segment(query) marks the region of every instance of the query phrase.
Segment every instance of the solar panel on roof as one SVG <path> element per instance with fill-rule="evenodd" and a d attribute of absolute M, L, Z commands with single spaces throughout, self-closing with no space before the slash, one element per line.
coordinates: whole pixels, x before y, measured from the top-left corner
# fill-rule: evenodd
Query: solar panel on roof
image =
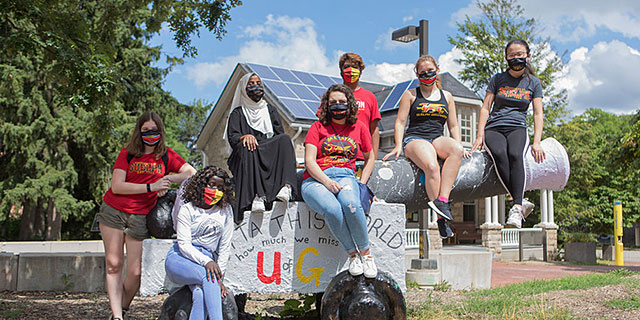
<path fill-rule="evenodd" d="M 300 99 L 313 100 L 318 100 L 318 97 L 304 85 L 292 84 L 293 83 L 288 83 L 286 84 Z"/>
<path fill-rule="evenodd" d="M 304 72 L 292 70 L 290 71 L 301 80 L 303 84 L 310 86 L 322 86 L 322 84 L 315 79 L 311 74 Z"/>
<path fill-rule="evenodd" d="M 310 101 L 304 101 L 304 102 L 311 110 L 315 110 L 316 113 L 320 106 L 320 102 Z"/>
<path fill-rule="evenodd" d="M 419 85 L 419 80 L 417 79 L 413 79 L 407 90 L 417 88 Z"/>
<path fill-rule="evenodd" d="M 320 104 L 320 100 L 329 86 L 343 82 L 339 77 L 323 75 L 300 71 L 251 63 L 248 63 L 244 65 L 260 76 L 266 89 L 275 96 L 274 98 L 281 102 L 283 107 L 291 113 L 296 118 L 312 120 L 317 120 L 315 114 Z M 372 88 L 382 90 L 389 92 L 397 87 L 388 86 L 377 84 L 371 84 Z M 405 90 L 397 89 L 400 97 Z M 385 97 L 390 94 L 385 93 L 382 97 Z"/>
<path fill-rule="evenodd" d="M 297 98 L 297 96 L 283 83 L 270 80 L 263 80 L 263 84 L 269 89 L 277 96 L 280 97 Z"/>
<path fill-rule="evenodd" d="M 339 83 L 335 81 L 334 82 L 333 78 L 327 76 L 316 74 L 312 75 L 325 87 L 327 88 L 336 83 Z"/>
<path fill-rule="evenodd" d="M 259 75 L 261 79 L 267 79 L 280 80 L 276 74 L 268 67 L 266 66 L 249 63 L 248 64 L 254 72 L 255 72 Z"/>
<path fill-rule="evenodd" d="M 312 119 L 316 119 L 315 114 L 307 106 L 302 100 L 295 99 L 281 98 L 280 100 L 284 103 L 287 108 L 293 113 L 293 115 L 299 118 Z"/>
<path fill-rule="evenodd" d="M 275 67 L 271 67 L 271 71 L 272 69 L 283 81 L 296 83 L 300 83 L 300 80 L 289 70 Z"/>
<path fill-rule="evenodd" d="M 307 87 L 317 96 L 317 100 L 321 100 L 322 96 L 323 96 L 327 89 L 326 88 L 314 87 Z"/>
<path fill-rule="evenodd" d="M 410 80 L 398 84 L 394 87 L 392 91 L 382 105 L 380 109 L 381 112 L 395 108 L 403 94 L 407 89 L 410 84 L 411 84 L 412 80 Z"/>

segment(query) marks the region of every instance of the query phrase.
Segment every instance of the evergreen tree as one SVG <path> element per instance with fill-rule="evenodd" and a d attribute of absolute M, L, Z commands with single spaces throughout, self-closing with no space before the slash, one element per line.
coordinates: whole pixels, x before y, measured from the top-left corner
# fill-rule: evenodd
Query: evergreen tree
<path fill-rule="evenodd" d="M 147 45 L 151 37 L 159 32 L 162 24 L 166 22 L 174 33 L 174 39 L 183 52 L 183 56 L 193 56 L 198 53 L 189 40 L 203 27 L 219 38 L 225 34 L 224 26 L 230 18 L 229 9 L 241 4 L 241 1 L 174 0 L 140 1 L 118 0 L 105 1 L 41 0 L 2 1 L 0 8 L 0 78 L 0 165 L 3 169 L 0 173 L 0 238 L 14 238 L 16 231 L 20 240 L 42 239 L 56 240 L 61 238 L 62 222 L 67 221 L 67 237 L 86 237 L 92 214 L 109 185 L 113 162 L 131 132 L 135 118 L 146 110 L 156 110 L 165 120 L 166 125 L 177 138 L 169 138 L 169 146 L 181 150 L 177 144 L 187 140 L 185 136 L 193 132 L 193 126 L 203 122 L 208 105 L 197 103 L 188 106 L 182 105 L 160 87 L 169 69 L 152 66 L 162 57 L 161 48 Z M 181 62 L 181 57 L 166 57 L 171 66 Z M 7 220 L 21 223 L 18 233 Z M 190 154 L 182 154 L 188 161 L 195 157 Z"/>

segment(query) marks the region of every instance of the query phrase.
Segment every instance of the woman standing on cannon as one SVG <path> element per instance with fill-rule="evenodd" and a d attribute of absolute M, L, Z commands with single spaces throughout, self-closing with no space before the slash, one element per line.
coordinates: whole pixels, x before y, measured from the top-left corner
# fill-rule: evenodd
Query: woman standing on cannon
<path fill-rule="evenodd" d="M 155 205 L 158 197 L 166 194 L 170 183 L 180 183 L 195 173 L 195 169 L 165 144 L 165 134 L 161 117 L 154 112 L 146 112 L 139 117 L 126 147 L 122 149 L 115 162 L 112 175 L 111 186 L 104 196 L 102 204 L 96 218 L 98 222 L 105 249 L 106 271 L 106 288 L 112 313 L 111 319 L 122 319 L 140 286 L 142 242 L 148 235 L 146 224 L 146 216 Z M 124 246 L 127 252 L 126 267 L 126 276 L 123 282 L 122 271 L 125 261 Z M 178 173 L 174 175 L 166 175 L 171 172 Z"/>
<path fill-rule="evenodd" d="M 364 185 L 368 180 L 374 167 L 374 158 L 371 153 L 372 146 L 369 128 L 357 120 L 358 106 L 350 88 L 341 84 L 331 86 L 322 97 L 319 117 L 319 121 L 314 122 L 308 132 L 305 141 L 305 170 L 302 186 L 302 197 L 310 208 L 323 216 L 333 234 L 349 255 L 349 273 L 354 276 L 363 275 L 369 279 L 377 276 L 377 268 L 370 251 L 365 214 L 361 204 L 359 184 L 355 172 L 356 156 L 360 150 L 365 158 L 365 163 L 360 180 Z"/>
<path fill-rule="evenodd" d="M 420 56 L 415 65 L 415 71 L 420 83 L 418 88 L 405 91 L 401 98 L 397 115 L 394 134 L 396 147 L 382 159 L 385 160 L 394 155 L 397 160 L 403 150 L 407 158 L 417 165 L 425 173 L 425 188 L 429 201 L 427 205 L 439 215 L 437 222 L 441 238 L 446 238 L 454 236 L 448 223 L 453 219 L 450 210 L 449 195 L 458 173 L 464 150 L 461 144 L 460 130 L 458 125 L 454 100 L 450 92 L 442 90 L 438 74 L 439 70 L 435 59 L 430 56 Z M 444 137 L 444 126 L 446 122 L 451 136 Z M 437 158 L 444 159 L 444 164 L 441 171 Z M 409 116 L 409 125 L 405 134 L 405 124 Z"/>
<path fill-rule="evenodd" d="M 506 224 L 520 229 L 525 217 L 523 211 L 523 201 L 526 179 L 524 165 L 525 158 L 529 142 L 529 136 L 527 132 L 526 115 L 530 104 L 533 104 L 534 128 L 534 140 L 531 151 L 536 162 L 542 162 L 546 156 L 540 144 L 541 140 L 543 125 L 542 87 L 540 81 L 535 75 L 529 64 L 530 54 L 529 46 L 525 40 L 516 39 L 509 42 L 505 49 L 505 58 L 508 64 L 508 70 L 493 76 L 489 83 L 480 113 L 478 124 L 477 137 L 471 150 L 475 151 L 485 146 L 492 157 L 499 177 L 513 199 L 514 204 L 510 211 Z"/>
<path fill-rule="evenodd" d="M 235 200 L 233 204 L 235 223 L 241 223 L 245 211 L 260 212 L 271 209 L 272 203 L 277 199 L 287 203 L 297 192 L 296 165 L 294 149 L 290 138 L 284 131 L 278 111 L 263 99 L 264 91 L 260 77 L 254 73 L 249 73 L 241 78 L 235 92 L 225 134 L 225 138 L 231 147 L 232 151 L 227 163 L 232 174 L 236 189 Z"/>

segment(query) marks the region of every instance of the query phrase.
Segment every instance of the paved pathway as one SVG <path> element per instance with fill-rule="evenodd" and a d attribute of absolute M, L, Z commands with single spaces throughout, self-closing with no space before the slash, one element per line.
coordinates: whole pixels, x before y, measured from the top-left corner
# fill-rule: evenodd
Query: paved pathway
<path fill-rule="evenodd" d="M 492 268 L 491 287 L 494 288 L 503 286 L 508 284 L 522 282 L 537 279 L 553 279 L 573 275 L 577 275 L 596 272 L 608 272 L 616 269 L 623 268 L 634 271 L 640 271 L 640 262 L 626 262 L 624 267 L 604 265 L 580 265 L 568 264 L 561 262 L 552 262 L 548 263 L 535 261 L 519 262 L 511 262 L 493 261 Z"/>

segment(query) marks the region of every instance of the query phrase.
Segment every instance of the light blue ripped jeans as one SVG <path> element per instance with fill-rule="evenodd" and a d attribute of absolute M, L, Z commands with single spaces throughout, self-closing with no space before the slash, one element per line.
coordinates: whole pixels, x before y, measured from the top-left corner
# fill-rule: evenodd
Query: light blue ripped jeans
<path fill-rule="evenodd" d="M 302 196 L 309 208 L 322 215 L 332 233 L 338 240 L 347 252 L 350 253 L 356 250 L 363 251 L 369 249 L 369 242 L 367 228 L 366 218 L 360 202 L 360 194 L 358 182 L 353 170 L 347 168 L 331 167 L 324 170 L 324 173 L 331 179 L 339 183 L 343 187 L 337 195 L 328 190 L 324 185 L 316 180 L 312 176 L 302 182 Z"/>
<path fill-rule="evenodd" d="M 188 285 L 192 292 L 192 307 L 189 319 L 192 320 L 207 319 L 207 315 L 210 320 L 222 320 L 222 310 L 221 289 L 214 275 L 212 280 L 207 280 L 206 275 L 206 271 L 204 267 L 185 257 L 181 254 L 177 243 L 172 246 L 167 255 L 165 261 L 165 268 L 168 278 L 175 283 L 179 285 Z M 194 245 L 199 251 L 211 258 L 212 254 L 202 246 Z"/>

